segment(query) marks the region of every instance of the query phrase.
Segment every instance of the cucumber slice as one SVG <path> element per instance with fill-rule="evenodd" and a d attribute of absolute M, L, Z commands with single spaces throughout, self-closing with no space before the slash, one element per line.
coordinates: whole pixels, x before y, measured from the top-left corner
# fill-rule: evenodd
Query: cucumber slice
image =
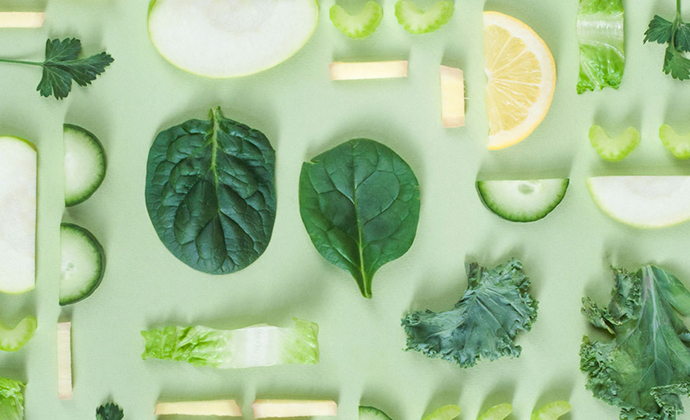
<path fill-rule="evenodd" d="M 103 248 L 96 238 L 87 230 L 74 224 L 62 223 L 61 228 L 61 264 L 60 305 L 64 306 L 78 302 L 87 298 L 98 288 L 104 276 L 106 260 Z"/>
<path fill-rule="evenodd" d="M 564 401 L 557 401 L 546 405 L 535 411 L 533 413 L 530 420 L 555 420 L 569 412 L 571 410 L 571 406 L 568 402 Z"/>
<path fill-rule="evenodd" d="M 477 181 L 477 188 L 480 196 L 485 205 L 496 214 L 504 219 L 516 222 L 532 222 L 543 218 L 551 212 L 563 200 L 569 184 L 569 179 L 543 179 L 541 180 L 516 180 L 494 181 Z"/>
<path fill-rule="evenodd" d="M 454 3 L 450 1 L 442 1 L 435 4 L 432 8 L 425 12 L 418 7 L 413 1 L 404 0 L 396 2 L 395 10 L 395 14 L 399 23 L 411 34 L 422 34 L 434 32 L 449 22 L 454 13 Z"/>
<path fill-rule="evenodd" d="M 382 21 L 383 15 L 383 8 L 377 3 L 373 1 L 368 1 L 361 12 L 354 16 L 345 11 L 341 6 L 337 5 L 332 6 L 330 10 L 330 18 L 334 26 L 340 30 L 344 34 L 353 39 L 363 39 L 368 37 L 374 33 Z"/>
<path fill-rule="evenodd" d="M 452 420 L 459 416 L 461 410 L 459 406 L 455 405 L 447 405 L 439 408 L 435 410 L 430 414 L 422 420 Z"/>
<path fill-rule="evenodd" d="M 666 124 L 665 124 L 660 127 L 659 134 L 661 140 L 665 148 L 677 158 L 683 160 L 690 158 L 690 133 L 683 135 L 678 135 L 673 128 Z"/>
<path fill-rule="evenodd" d="M 382 411 L 376 408 L 368 406 L 359 406 L 359 420 L 392 420 L 389 416 Z"/>
<path fill-rule="evenodd" d="M 503 420 L 507 417 L 512 413 L 513 409 L 512 404 L 503 404 L 497 405 L 493 407 L 488 410 L 477 419 L 479 420 Z"/>
<path fill-rule="evenodd" d="M 102 144 L 94 134 L 78 126 L 65 124 L 63 134 L 65 153 L 64 157 L 65 173 L 65 204 L 69 207 L 83 202 L 93 195 L 103 181 L 106 173 L 106 161 L 105 154 Z"/>
<path fill-rule="evenodd" d="M 622 134 L 615 138 L 611 138 L 602 127 L 595 125 L 590 128 L 589 136 L 592 147 L 595 149 L 602 159 L 611 162 L 617 162 L 626 158 L 630 153 L 636 149 L 640 142 L 641 138 L 639 131 L 633 127 L 626 129 Z"/>
<path fill-rule="evenodd" d="M 11 352 L 15 352 L 22 348 L 33 336 L 37 327 L 37 321 L 35 317 L 31 316 L 25 318 L 13 329 L 8 328 L 1 323 L 0 324 L 0 351 Z"/>

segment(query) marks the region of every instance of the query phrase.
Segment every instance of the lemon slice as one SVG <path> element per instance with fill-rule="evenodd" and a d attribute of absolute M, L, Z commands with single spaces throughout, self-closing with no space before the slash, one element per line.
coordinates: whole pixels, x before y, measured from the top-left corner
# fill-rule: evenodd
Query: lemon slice
<path fill-rule="evenodd" d="M 487 77 L 486 102 L 489 124 L 489 149 L 494 150 L 505 148 L 520 142 L 532 133 L 548 112 L 554 94 L 556 79 L 556 71 L 553 57 L 546 43 L 528 26 L 515 18 L 496 12 L 484 12 L 484 46 L 485 70 Z"/>

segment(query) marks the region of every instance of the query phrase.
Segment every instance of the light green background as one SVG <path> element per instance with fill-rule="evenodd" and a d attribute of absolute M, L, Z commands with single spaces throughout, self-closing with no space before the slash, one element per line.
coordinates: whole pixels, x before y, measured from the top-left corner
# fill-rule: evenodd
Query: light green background
<path fill-rule="evenodd" d="M 626 1 L 628 62 L 622 89 L 577 96 L 576 0 L 459 0 L 453 22 L 435 34 L 412 37 L 395 23 L 392 0 L 384 0 L 386 15 L 378 32 L 367 41 L 351 41 L 332 28 L 326 13 L 333 0 L 323 0 L 321 23 L 311 42 L 293 58 L 271 71 L 236 80 L 206 80 L 175 69 L 156 54 L 146 34 L 146 0 L 50 0 L 45 29 L 0 31 L 0 55 L 41 59 L 45 37 L 80 37 L 88 54 L 106 48 L 117 60 L 89 89 L 78 88 L 63 102 L 42 98 L 33 90 L 41 77 L 37 69 L 0 65 L 0 132 L 33 139 L 39 150 L 38 284 L 36 291 L 19 297 L 0 296 L 0 318 L 9 325 L 34 312 L 40 323 L 35 337 L 20 353 L 0 355 L 0 375 L 26 380 L 27 420 L 93 419 L 96 406 L 112 398 L 124 407 L 127 420 L 152 420 L 155 400 L 238 398 L 249 419 L 253 397 L 334 398 L 340 403 L 340 419 L 354 419 L 359 401 L 382 408 L 396 420 L 416 420 L 439 405 L 458 402 L 464 411 L 460 419 L 469 420 L 494 403 L 513 402 L 516 419 L 526 419 L 534 406 L 559 398 L 572 401 L 572 420 L 615 419 L 618 411 L 593 398 L 584 388 L 585 377 L 578 370 L 581 335 L 591 332 L 578 310 L 584 293 L 605 301 L 612 283 L 606 266 L 612 263 L 634 268 L 649 261 L 660 264 L 690 284 L 689 225 L 658 231 L 637 231 L 610 220 L 593 205 L 584 186 L 584 177 L 594 174 L 688 173 L 687 164 L 673 160 L 661 146 L 656 130 L 665 121 L 689 131 L 690 82 L 680 83 L 662 74 L 663 46 L 642 44 L 643 34 L 654 12 L 673 16 L 673 1 Z M 192 117 L 203 118 L 214 105 L 222 105 L 226 115 L 265 132 L 277 150 L 278 214 L 273 238 L 264 256 L 241 273 L 214 278 L 194 271 L 173 257 L 157 239 L 143 204 L 147 152 L 157 132 Z M 416 242 L 404 257 L 383 267 L 375 277 L 373 301 L 361 298 L 353 280 L 318 255 L 301 224 L 298 206 L 298 176 L 302 162 L 343 141 L 358 136 L 368 136 L 392 147 L 413 167 L 421 183 L 422 211 Z M 513 256 L 522 259 L 540 304 L 539 319 L 532 332 L 518 338 L 524 353 L 519 359 L 485 363 L 469 370 L 403 350 L 405 338 L 399 319 L 411 309 L 450 309 L 465 289 L 464 263 L 473 259 L 491 267 Z M 543 36 L 553 51 L 560 74 L 551 113 L 527 141 L 501 152 L 487 151 L 483 90 L 481 9 L 500 10 L 524 20 Z M 165 324 L 202 324 L 225 329 L 260 323 L 287 325 L 293 315 L 319 323 L 322 363 L 313 367 L 292 366 L 232 371 L 201 370 L 184 364 L 143 362 L 140 330 Z M 59 259 L 59 224 L 62 218 L 62 122 L 77 123 L 95 132 L 105 144 L 109 160 L 107 179 L 91 200 L 64 213 L 64 218 L 90 228 L 106 247 L 108 266 L 105 281 L 93 297 L 66 310 L 58 307 Z M 545 220 L 525 226 L 502 221 L 482 207 L 472 184 L 477 177 L 571 176 L 571 187 L 563 203 Z M 402 80 L 331 83 L 327 67 L 332 60 L 410 58 L 410 77 Z M 465 68 L 467 81 L 467 128 L 443 129 L 440 124 L 438 66 L 441 62 Z M 615 132 L 633 124 L 643 133 L 642 146 L 621 164 L 603 164 L 588 145 L 587 130 L 594 121 Z M 56 381 L 56 321 L 73 321 L 74 400 L 58 402 Z"/>

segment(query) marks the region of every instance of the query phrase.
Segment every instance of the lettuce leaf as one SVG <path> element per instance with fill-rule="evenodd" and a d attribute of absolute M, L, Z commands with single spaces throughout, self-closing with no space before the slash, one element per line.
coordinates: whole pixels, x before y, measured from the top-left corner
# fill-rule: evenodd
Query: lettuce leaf
<path fill-rule="evenodd" d="M 581 370 L 588 374 L 587 388 L 597 397 L 610 404 L 621 408 L 620 418 L 626 420 L 640 419 L 649 420 L 672 420 L 684 410 L 679 397 L 687 395 L 690 389 L 690 334 L 680 315 L 686 316 L 690 314 L 690 293 L 675 276 L 657 267 L 646 266 L 634 273 L 614 268 L 614 287 L 611 301 L 606 308 L 599 307 L 591 299 L 583 298 L 583 312 L 594 326 L 607 332 L 614 337 L 608 342 L 592 340 L 585 336 L 581 348 Z"/>
<path fill-rule="evenodd" d="M 581 0 L 577 20 L 577 31 L 579 43 L 580 59 L 580 69 L 577 90 L 579 94 L 589 91 L 600 90 L 606 87 L 618 88 L 623 77 L 625 64 L 624 29 L 624 12 L 622 0 Z"/>
<path fill-rule="evenodd" d="M 468 281 L 468 288 L 460 301 L 450 311 L 437 313 L 429 311 L 411 313 L 402 319 L 402 325 L 408 336 L 406 349 L 418 351 L 432 358 L 441 358 L 458 364 L 462 367 L 473 367 L 480 358 L 495 360 L 504 356 L 519 357 L 522 348 L 514 343 L 517 334 L 523 331 L 529 331 L 537 316 L 538 302 L 531 297 L 528 292 L 531 280 L 523 274 L 521 262 L 512 259 L 505 265 L 489 270 L 475 263 L 467 265 Z"/>
<path fill-rule="evenodd" d="M 0 378 L 0 419 L 5 420 L 24 420 L 24 399 L 22 391 L 24 384 L 18 381 L 4 378 Z"/>
<path fill-rule="evenodd" d="M 171 326 L 142 332 L 145 342 L 145 350 L 141 357 L 145 360 L 150 359 L 171 360 L 185 362 L 198 366 L 205 366 L 225 369 L 232 368 L 242 368 L 283 364 L 317 364 L 319 360 L 318 335 L 318 324 L 293 318 L 294 326 L 287 328 L 261 325 L 235 330 L 216 330 L 202 326 L 186 327 Z"/>

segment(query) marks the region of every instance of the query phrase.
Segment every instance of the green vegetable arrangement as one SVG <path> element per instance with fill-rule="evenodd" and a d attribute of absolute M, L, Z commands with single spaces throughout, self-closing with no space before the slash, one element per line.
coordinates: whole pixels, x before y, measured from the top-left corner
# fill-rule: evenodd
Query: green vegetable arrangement
<path fill-rule="evenodd" d="M 690 78 L 690 59 L 686 58 L 685 53 L 690 52 L 690 25 L 683 22 L 681 14 L 681 0 L 676 0 L 676 14 L 672 22 L 657 15 L 654 16 L 645 34 L 644 42 L 652 41 L 661 44 L 668 44 L 665 55 L 663 68 L 664 74 L 670 74 L 674 79 L 685 80 Z"/>
<path fill-rule="evenodd" d="M 528 293 L 530 281 L 522 272 L 522 263 L 513 259 L 506 264 L 492 269 L 487 269 L 475 263 L 467 265 L 468 288 L 464 295 L 451 311 L 436 313 L 428 310 L 409 314 L 403 318 L 402 325 L 407 335 L 407 350 L 419 351 L 428 357 L 439 358 L 456 363 L 464 368 L 472 367 L 482 358 L 492 361 L 504 356 L 519 357 L 522 348 L 513 342 L 520 332 L 530 330 L 537 317 L 538 302 Z"/>
<path fill-rule="evenodd" d="M 356 281 L 364 298 L 371 298 L 373 277 L 381 266 L 402 256 L 409 250 L 415 238 L 420 210 L 419 185 L 414 173 L 407 163 L 391 149 L 378 142 L 367 139 L 353 139 L 326 152 L 303 164 L 300 177 L 299 196 L 301 217 L 312 242 L 322 256 L 334 265 L 350 272 Z"/>
<path fill-rule="evenodd" d="M 146 186 L 146 203 L 150 218 L 160 239 L 173 255 L 194 269 L 211 274 L 227 274 L 246 268 L 263 254 L 271 238 L 276 215 L 275 168 L 275 152 L 265 134 L 223 116 L 220 107 L 210 110 L 210 120 L 190 120 L 159 133 L 151 148 L 148 159 Z"/>
<path fill-rule="evenodd" d="M 5 420 L 24 420 L 24 397 L 22 391 L 24 387 L 24 384 L 18 381 L 4 378 L 0 378 L 0 419 Z"/>
<path fill-rule="evenodd" d="M 633 273 L 620 269 L 614 269 L 614 287 L 611 300 L 606 308 L 599 307 L 589 298 L 583 299 L 583 312 L 594 326 L 609 333 L 614 338 L 609 341 L 596 341 L 585 337 L 581 349 L 581 370 L 588 374 L 587 388 L 597 397 L 610 404 L 621 408 L 620 419 L 625 420 L 645 419 L 650 420 L 672 420 L 684 410 L 679 397 L 688 395 L 690 391 L 690 334 L 681 317 L 690 315 L 690 291 L 673 275 L 655 266 L 646 266 Z"/>

